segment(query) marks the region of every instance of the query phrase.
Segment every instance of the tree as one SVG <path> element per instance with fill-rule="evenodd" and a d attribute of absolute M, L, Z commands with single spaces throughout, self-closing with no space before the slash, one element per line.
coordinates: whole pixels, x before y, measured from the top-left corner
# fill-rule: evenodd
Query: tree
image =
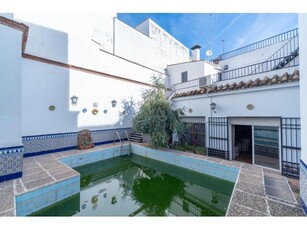
<path fill-rule="evenodd" d="M 171 141 L 172 132 L 175 130 L 179 131 L 181 128 L 181 123 L 179 119 L 179 115 L 178 110 L 172 110 L 171 105 L 165 96 L 165 87 L 160 77 L 153 77 L 152 80 L 153 84 L 153 88 L 143 91 L 142 95 L 143 101 L 138 112 L 135 117 L 133 121 L 133 128 L 138 131 L 144 134 L 148 134 L 151 138 L 151 143 L 153 147 L 166 147 Z"/>

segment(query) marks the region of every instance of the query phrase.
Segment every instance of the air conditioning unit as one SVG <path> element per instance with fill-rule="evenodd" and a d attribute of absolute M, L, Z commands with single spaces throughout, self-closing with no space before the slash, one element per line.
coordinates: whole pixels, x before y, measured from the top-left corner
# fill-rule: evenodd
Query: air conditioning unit
<path fill-rule="evenodd" d="M 199 86 L 200 88 L 205 87 L 209 85 L 210 85 L 211 81 L 211 75 L 207 76 L 201 77 L 199 79 Z"/>

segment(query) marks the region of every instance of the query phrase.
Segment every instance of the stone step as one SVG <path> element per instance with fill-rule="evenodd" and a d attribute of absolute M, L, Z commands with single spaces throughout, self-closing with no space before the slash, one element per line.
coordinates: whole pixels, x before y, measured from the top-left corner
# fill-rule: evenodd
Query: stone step
<path fill-rule="evenodd" d="M 130 136 L 130 141 L 134 142 L 138 142 L 139 143 L 143 142 L 143 138 L 141 133 L 135 132 L 133 133 L 131 133 Z"/>

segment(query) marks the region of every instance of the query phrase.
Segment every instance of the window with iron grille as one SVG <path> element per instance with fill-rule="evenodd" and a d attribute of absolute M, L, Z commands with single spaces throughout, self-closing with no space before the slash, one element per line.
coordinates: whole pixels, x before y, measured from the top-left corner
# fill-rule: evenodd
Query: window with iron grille
<path fill-rule="evenodd" d="M 301 154 L 301 127 L 300 118 L 282 118 L 281 122 L 282 128 L 282 164 L 282 174 L 288 177 L 299 178 L 300 174 L 300 167 L 299 169 Z"/>
<path fill-rule="evenodd" d="M 208 156 L 213 156 L 222 158 L 229 159 L 229 153 L 228 132 L 228 118 L 226 117 L 210 117 L 208 121 L 209 125 L 209 135 L 208 152 Z"/>
<path fill-rule="evenodd" d="M 186 142 L 186 144 L 193 146 L 198 146 L 205 147 L 205 117 L 182 117 L 181 120 L 185 125 L 186 131 L 185 129 L 185 133 L 181 138 L 181 142 Z"/>

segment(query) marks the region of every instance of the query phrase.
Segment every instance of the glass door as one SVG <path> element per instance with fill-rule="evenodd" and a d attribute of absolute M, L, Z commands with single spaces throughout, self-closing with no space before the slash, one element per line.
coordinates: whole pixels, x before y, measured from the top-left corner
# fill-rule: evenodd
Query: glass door
<path fill-rule="evenodd" d="M 259 165 L 276 169 L 280 169 L 279 144 L 279 129 L 278 127 L 266 126 L 254 126 L 254 163 L 258 165 Z"/>

